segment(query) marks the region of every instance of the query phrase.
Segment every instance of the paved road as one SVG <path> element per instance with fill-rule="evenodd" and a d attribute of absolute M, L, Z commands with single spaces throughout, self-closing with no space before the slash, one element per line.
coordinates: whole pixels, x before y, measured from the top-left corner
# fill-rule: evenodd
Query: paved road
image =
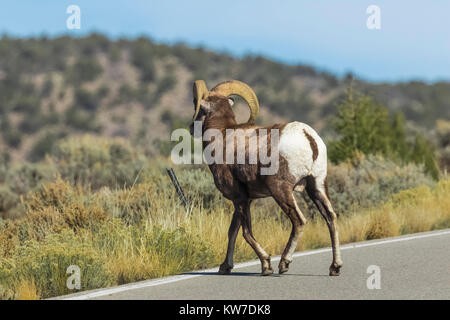
<path fill-rule="evenodd" d="M 237 265 L 232 274 L 227 276 L 216 275 L 217 269 L 188 273 L 172 277 L 140 282 L 134 284 L 80 293 L 75 295 L 60 297 L 67 299 L 224 299 L 399 299 L 450 299 L 450 229 L 439 231 L 365 242 L 343 246 L 342 253 L 344 264 L 340 277 L 328 277 L 328 268 L 331 261 L 331 251 L 326 249 L 297 253 L 288 273 L 281 275 L 276 274 L 261 278 L 259 260 Z M 381 276 L 380 281 L 381 289 L 367 289 L 367 279 L 372 275 L 366 272 L 370 265 L 379 266 Z M 278 263 L 274 257 L 272 264 L 276 267 Z"/>

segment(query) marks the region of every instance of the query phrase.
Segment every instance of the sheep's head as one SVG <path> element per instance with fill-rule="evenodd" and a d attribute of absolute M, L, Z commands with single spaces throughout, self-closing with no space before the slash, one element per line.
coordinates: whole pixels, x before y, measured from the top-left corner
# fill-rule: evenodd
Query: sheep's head
<path fill-rule="evenodd" d="M 208 90 L 204 81 L 202 80 L 198 80 L 194 82 L 193 91 L 194 100 L 193 100 L 195 111 L 193 121 L 200 121 L 203 123 L 209 117 L 223 118 L 232 116 L 234 121 L 234 115 L 231 109 L 235 101 L 230 97 L 233 95 L 239 95 L 247 102 L 250 109 L 250 117 L 247 123 L 249 124 L 253 124 L 259 112 L 259 103 L 255 93 L 249 86 L 242 82 L 236 80 L 226 81 L 219 84 L 211 90 Z M 190 128 L 191 134 L 193 134 L 193 123 Z"/>

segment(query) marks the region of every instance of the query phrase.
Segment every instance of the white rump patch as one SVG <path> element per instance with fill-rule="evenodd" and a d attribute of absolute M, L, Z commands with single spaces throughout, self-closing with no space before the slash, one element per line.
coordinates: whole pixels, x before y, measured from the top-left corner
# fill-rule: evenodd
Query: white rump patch
<path fill-rule="evenodd" d="M 299 181 L 306 176 L 312 175 L 316 177 L 326 175 L 327 165 L 327 154 L 325 145 L 322 140 L 314 130 L 306 124 L 299 122 L 291 122 L 285 126 L 281 133 L 279 147 L 280 155 L 287 160 L 290 173 Z M 304 129 L 316 142 L 318 149 L 318 158 L 313 162 L 313 152 L 310 143 L 303 131 Z"/>

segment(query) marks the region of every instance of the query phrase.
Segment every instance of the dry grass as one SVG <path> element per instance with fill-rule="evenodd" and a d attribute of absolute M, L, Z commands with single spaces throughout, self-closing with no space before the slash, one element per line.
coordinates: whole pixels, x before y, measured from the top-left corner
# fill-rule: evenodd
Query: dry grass
<path fill-rule="evenodd" d="M 35 284 L 34 280 L 22 280 L 19 284 L 17 288 L 17 299 L 20 300 L 39 300 L 40 298 L 39 291 Z"/>

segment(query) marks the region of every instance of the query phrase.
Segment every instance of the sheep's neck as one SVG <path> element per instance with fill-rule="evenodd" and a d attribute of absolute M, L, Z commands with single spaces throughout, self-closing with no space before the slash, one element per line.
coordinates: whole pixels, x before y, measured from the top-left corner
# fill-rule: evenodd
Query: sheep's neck
<path fill-rule="evenodd" d="M 221 114 L 215 114 L 207 116 L 204 123 L 204 130 L 211 129 L 218 129 L 220 130 L 228 128 L 232 128 L 237 125 L 234 114 L 230 111 L 223 111 L 219 113 Z"/>
<path fill-rule="evenodd" d="M 209 117 L 205 119 L 203 127 L 203 136 L 205 131 L 209 129 L 215 129 L 220 131 L 222 135 L 222 147 L 226 139 L 226 129 L 238 129 L 261 128 L 253 124 L 245 123 L 239 124 L 236 122 L 234 114 L 229 113 L 227 117 L 223 116 L 219 117 L 215 116 L 216 117 Z M 207 148 L 205 147 L 214 141 L 203 141 L 203 148 Z M 278 123 L 272 127 L 279 127 Z"/>
<path fill-rule="evenodd" d="M 216 129 L 220 131 L 221 131 L 223 137 L 225 140 L 225 135 L 226 129 L 233 128 L 237 127 L 238 125 L 235 119 L 234 114 L 230 113 L 229 113 L 225 115 L 224 114 L 220 115 L 214 115 L 211 117 L 207 117 L 204 122 L 203 133 L 204 134 L 206 130 L 211 129 Z M 203 141 L 203 146 L 204 148 L 213 141 Z"/>

